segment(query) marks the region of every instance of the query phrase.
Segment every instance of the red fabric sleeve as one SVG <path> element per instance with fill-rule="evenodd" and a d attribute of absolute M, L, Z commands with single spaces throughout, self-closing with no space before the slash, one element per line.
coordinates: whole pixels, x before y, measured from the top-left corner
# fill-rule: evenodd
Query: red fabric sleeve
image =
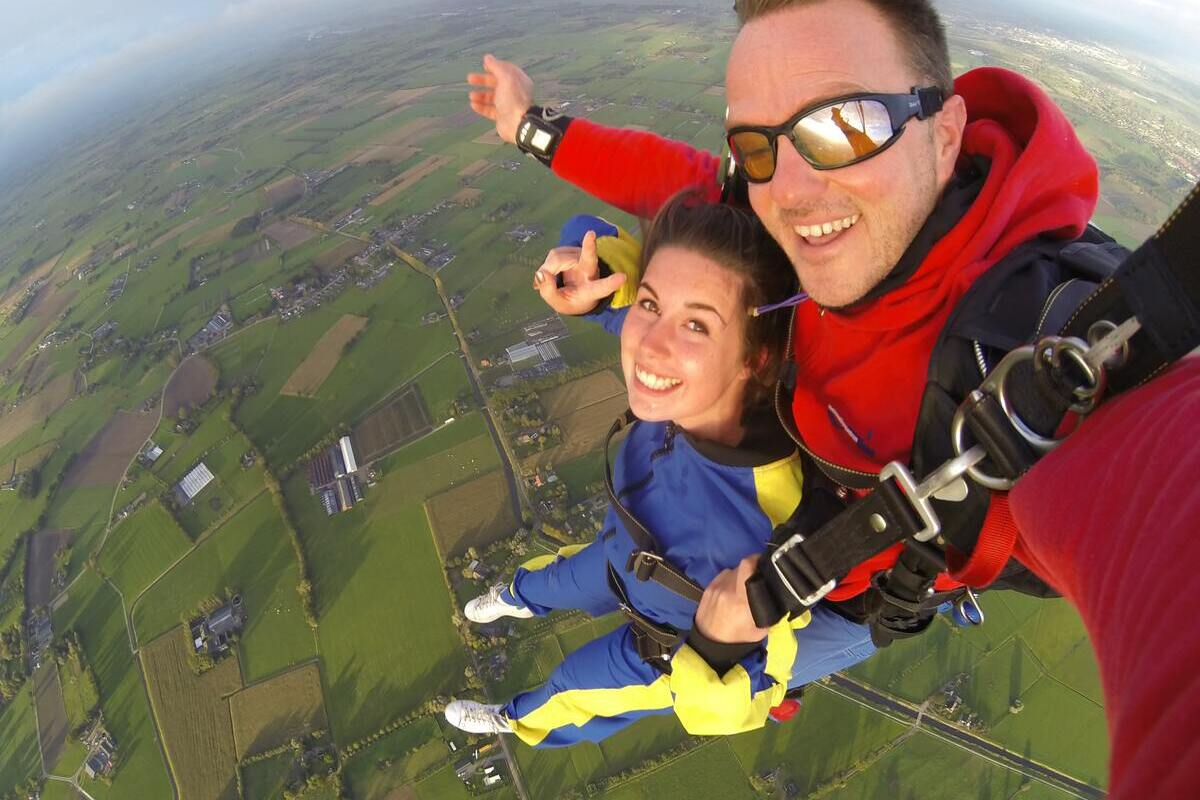
<path fill-rule="evenodd" d="M 707 200 L 714 202 L 720 199 L 718 179 L 719 158 L 686 144 L 646 132 L 606 127 L 583 119 L 573 119 L 554 155 L 552 169 L 560 177 L 605 202 L 640 218 L 650 219 L 664 202 L 679 191 L 691 187 L 701 188 Z"/>
<path fill-rule="evenodd" d="M 1200 357 L 1190 357 L 1145 386 L 1109 402 L 1059 449 L 1042 460 L 1010 493 L 1010 504 L 1020 531 L 1019 555 L 1079 608 L 1097 653 L 1104 689 L 1112 752 L 1110 791 L 1111 798 L 1200 798 Z"/>

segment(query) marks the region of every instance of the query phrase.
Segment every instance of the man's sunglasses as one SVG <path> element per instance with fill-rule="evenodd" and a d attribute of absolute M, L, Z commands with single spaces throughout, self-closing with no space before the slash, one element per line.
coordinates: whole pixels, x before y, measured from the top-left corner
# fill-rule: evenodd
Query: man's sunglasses
<path fill-rule="evenodd" d="M 938 87 L 914 88 L 909 94 L 883 94 L 859 93 L 822 101 L 801 111 L 779 126 L 735 126 L 727 131 L 727 141 L 735 163 L 750 183 L 770 182 L 776 169 L 778 136 L 786 136 L 801 156 L 814 168 L 820 170 L 836 169 L 857 163 L 878 154 L 893 144 L 901 135 L 909 118 L 923 120 L 939 111 L 943 104 L 942 92 Z"/>

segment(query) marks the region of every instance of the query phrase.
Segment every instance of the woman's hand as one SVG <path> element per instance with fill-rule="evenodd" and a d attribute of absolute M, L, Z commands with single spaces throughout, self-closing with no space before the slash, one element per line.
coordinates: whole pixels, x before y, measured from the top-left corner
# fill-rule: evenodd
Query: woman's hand
<path fill-rule="evenodd" d="M 532 79 L 516 64 L 498 59 L 489 53 L 483 57 L 483 73 L 468 73 L 467 82 L 481 88 L 468 93 L 471 109 L 496 123 L 497 134 L 505 141 L 511 144 L 516 144 L 516 132 L 523 116 L 534 103 Z"/>
<path fill-rule="evenodd" d="M 704 637 L 712 641 L 726 643 L 744 643 L 761 641 L 767 636 L 768 630 L 757 626 L 752 615 L 745 586 L 746 580 L 754 574 L 759 560 L 759 555 L 751 555 L 742 560 L 735 569 L 727 569 L 719 573 L 704 590 L 695 617 L 695 626 Z"/>
<path fill-rule="evenodd" d="M 533 285 L 547 304 L 557 312 L 570 315 L 578 315 L 590 312 L 603 300 L 611 295 L 624 284 L 627 277 L 619 272 L 600 279 L 595 232 L 589 231 L 585 236 L 580 247 L 559 247 L 550 251 L 543 264 L 534 275 Z M 562 275 L 562 286 L 558 286 L 558 278 Z"/>

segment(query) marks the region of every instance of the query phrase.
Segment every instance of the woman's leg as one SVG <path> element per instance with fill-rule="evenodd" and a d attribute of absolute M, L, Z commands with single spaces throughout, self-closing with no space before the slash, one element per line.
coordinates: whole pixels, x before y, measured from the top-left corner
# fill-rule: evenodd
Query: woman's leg
<path fill-rule="evenodd" d="M 789 682 L 789 688 L 799 687 L 865 660 L 875 653 L 876 649 L 871 640 L 869 625 L 853 623 L 820 603 L 810 610 L 811 618 L 809 625 L 796 631 L 798 650 L 792 669 L 792 677 Z"/>
<path fill-rule="evenodd" d="M 502 710 L 515 734 L 525 743 L 539 747 L 561 747 L 584 741 L 600 742 L 642 717 L 671 713 L 673 700 L 667 676 L 647 664 L 638 656 L 630 627 L 625 625 L 569 654 L 542 686 L 516 696 Z"/>
<path fill-rule="evenodd" d="M 594 616 L 600 616 L 617 610 L 617 603 L 607 583 L 608 565 L 603 542 L 599 538 L 585 546 L 575 545 L 561 548 L 556 555 L 538 556 L 519 567 L 511 583 L 500 594 L 505 603 L 528 608 L 538 615 L 544 615 L 553 610 L 580 609 Z"/>

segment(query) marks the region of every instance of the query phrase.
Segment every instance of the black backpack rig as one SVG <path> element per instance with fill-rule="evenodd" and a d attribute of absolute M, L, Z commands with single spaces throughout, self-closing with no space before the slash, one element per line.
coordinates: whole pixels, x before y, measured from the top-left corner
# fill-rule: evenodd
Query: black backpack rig
<path fill-rule="evenodd" d="M 992 504 L 1007 504 L 1006 491 L 1070 433 L 1062 430 L 1072 414 L 1077 423 L 1108 395 L 1137 387 L 1200 345 L 1200 184 L 1152 237 L 1131 254 L 1093 226 L 1071 243 L 1037 239 L 1019 247 L 983 274 L 957 304 L 933 349 L 909 465 L 893 462 L 871 479 L 813 458 L 823 473 L 790 520 L 780 525 L 747 588 L 755 620 L 762 628 L 819 602 L 851 568 L 899 542 L 905 546 L 894 567 L 876 576 L 870 590 L 852 601 L 832 605 L 846 615 L 871 625 L 873 639 L 879 647 L 926 630 L 941 602 L 965 598 L 974 603 L 970 588 L 946 595 L 934 592 L 934 578 L 949 569 L 972 588 L 1007 588 L 1040 596 L 1054 596 L 1053 590 L 1011 556 L 1017 533 L 1014 525 L 987 525 Z M 874 490 L 846 505 L 843 487 Z"/>

